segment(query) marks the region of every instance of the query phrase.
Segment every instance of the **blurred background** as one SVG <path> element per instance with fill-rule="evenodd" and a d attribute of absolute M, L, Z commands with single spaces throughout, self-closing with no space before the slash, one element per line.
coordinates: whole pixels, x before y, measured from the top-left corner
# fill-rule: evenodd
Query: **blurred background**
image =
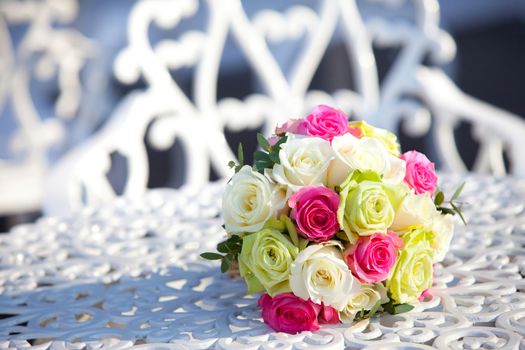
<path fill-rule="evenodd" d="M 124 129 L 131 119 L 113 117 L 122 109 L 140 113 L 140 107 L 124 102 L 137 91 L 145 91 L 153 85 L 146 71 L 139 72 L 131 56 L 147 56 L 130 45 L 130 39 L 140 31 L 151 45 L 189 31 L 204 30 L 211 19 L 210 5 L 183 1 L 188 19 L 179 22 L 168 14 L 177 9 L 166 2 L 166 19 L 162 15 L 163 0 L 154 1 L 156 10 L 132 0 L 15 0 L 1 0 L 0 5 L 0 233 L 16 224 L 32 221 L 42 215 L 44 196 L 52 199 L 61 189 L 59 175 L 54 175 L 54 186 L 49 185 L 50 177 L 65 157 L 78 158 L 83 153 L 70 153 L 87 145 L 115 120 Z M 423 56 L 419 65 L 439 68 L 466 94 L 509 112 L 518 119 L 525 115 L 524 89 L 525 73 L 525 0 L 439 0 L 439 28 L 450 34 L 456 45 L 450 62 L 435 62 Z M 216 85 L 216 99 L 231 98 L 241 101 L 251 95 L 264 92 L 264 85 L 233 34 L 228 33 L 220 58 L 218 78 L 208 82 Z M 154 147 L 147 137 L 154 118 L 144 120 L 142 139 L 149 168 L 146 188 L 178 187 L 188 182 L 184 170 L 188 155 L 184 143 L 163 141 L 162 147 Z M 341 89 L 356 90 L 355 57 L 349 56 L 346 37 L 335 34 L 330 40 L 308 86 L 308 90 L 319 90 L 332 94 Z M 190 100 L 195 100 L 195 67 L 191 64 L 202 52 L 192 54 L 191 46 L 202 38 L 189 36 L 186 49 L 170 45 L 159 51 L 170 77 Z M 377 17 L 401 19 L 418 26 L 417 1 L 356 1 L 365 24 Z M 428 154 L 441 170 L 451 170 L 442 164 L 431 133 L 406 132 L 403 124 L 408 122 L 401 118 L 399 124 L 385 124 L 399 134 L 402 150 L 417 149 Z M 480 147 L 471 121 L 458 119 L 454 124 L 453 134 L 461 159 L 471 171 Z M 114 193 L 118 195 L 125 191 L 130 167 L 124 150 L 111 152 L 103 170 Z M 248 154 L 255 150 L 254 133 L 265 130 L 262 124 L 243 121 L 223 128 L 228 143 L 233 149 L 242 141 Z M 289 1 L 275 0 L 260 2 L 246 0 L 241 3 L 249 19 L 262 9 L 283 13 L 297 4 L 319 11 L 319 1 Z M 379 84 L 383 83 L 402 51 L 400 45 L 380 45 L 372 44 Z M 272 51 L 285 74 L 292 69 L 301 44 L 277 43 L 272 46 Z M 148 11 L 156 11 L 157 24 L 145 25 Z M 216 179 L 222 175 L 212 167 L 209 172 L 210 180 Z M 509 166 L 509 155 L 503 151 L 502 157 L 505 168 Z M 86 200 L 90 199 L 85 189 L 77 195 Z M 366 116 L 350 110 L 352 117 L 359 119 Z M 162 118 L 165 112 L 155 112 L 155 118 Z M 101 164 L 86 158 L 85 163 Z"/>

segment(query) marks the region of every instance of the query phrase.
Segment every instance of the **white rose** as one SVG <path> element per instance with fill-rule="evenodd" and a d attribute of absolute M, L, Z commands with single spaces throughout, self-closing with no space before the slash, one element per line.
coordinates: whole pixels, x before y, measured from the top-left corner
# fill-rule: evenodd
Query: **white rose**
<path fill-rule="evenodd" d="M 300 252 L 291 266 L 290 285 L 294 294 L 305 300 L 310 298 L 313 302 L 318 304 L 322 303 L 333 307 L 338 310 L 343 309 L 347 304 L 348 298 L 360 290 L 360 282 L 354 277 L 343 259 L 341 251 L 342 247 L 340 243 L 336 241 L 329 241 L 323 243 L 312 245 Z"/>
<path fill-rule="evenodd" d="M 383 180 L 387 183 L 398 184 L 404 179 L 406 168 L 405 161 L 394 156 L 388 152 L 383 143 L 377 139 L 369 137 L 364 137 L 359 139 L 350 134 L 346 134 L 341 136 L 335 137 L 332 141 L 332 146 L 335 157 L 330 166 L 328 173 L 328 182 L 329 186 L 334 187 L 340 185 L 352 170 L 371 170 L 383 175 Z"/>
<path fill-rule="evenodd" d="M 395 215 L 394 220 L 390 228 L 391 229 L 399 233 L 407 229 L 409 226 L 420 225 L 427 227 L 431 224 L 434 218 L 438 213 L 431 197 L 425 193 L 417 195 L 413 193 L 408 193 L 404 198 L 399 207 Z"/>
<path fill-rule="evenodd" d="M 434 218 L 432 224 L 431 229 L 434 234 L 434 239 L 432 244 L 434 252 L 433 261 L 436 262 L 441 262 L 445 257 L 449 249 L 450 243 L 452 239 L 454 231 L 454 219 L 452 215 L 437 214 Z"/>
<path fill-rule="evenodd" d="M 333 157 L 332 149 L 329 142 L 320 138 L 312 137 L 296 138 L 289 136 L 288 141 L 281 145 L 279 154 L 280 164 L 275 164 L 273 168 L 273 179 L 279 183 L 289 186 L 294 191 L 303 186 L 312 185 L 326 185 L 326 177 L 329 164 Z"/>
<path fill-rule="evenodd" d="M 387 292 L 385 286 L 381 283 L 377 283 L 375 284 L 362 284 L 360 289 L 358 292 L 348 299 L 348 303 L 339 313 L 340 318 L 343 323 L 352 323 L 356 314 L 362 310 L 369 311 L 379 302 L 382 304 L 388 302 Z"/>
<path fill-rule="evenodd" d="M 269 180 L 261 174 L 252 170 L 251 166 L 243 166 L 241 170 L 233 176 L 227 186 L 223 196 L 222 207 L 223 216 L 226 232 L 231 233 L 256 232 L 263 228 L 266 221 L 275 215 L 275 213 L 283 207 L 285 203 L 286 192 L 283 192 L 282 186 L 271 184 Z"/>

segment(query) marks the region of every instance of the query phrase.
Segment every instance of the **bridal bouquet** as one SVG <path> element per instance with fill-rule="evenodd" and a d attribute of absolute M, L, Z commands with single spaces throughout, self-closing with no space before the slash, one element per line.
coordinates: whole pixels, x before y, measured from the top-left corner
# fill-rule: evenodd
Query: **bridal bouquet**
<path fill-rule="evenodd" d="M 223 220 L 228 239 L 217 245 L 218 253 L 202 253 L 202 258 L 221 261 L 221 271 L 237 269 L 246 282 L 249 293 L 263 292 L 258 302 L 265 322 L 274 330 L 290 333 L 317 330 L 320 324 L 347 323 L 372 316 L 378 312 L 401 313 L 411 310 L 432 285 L 433 264 L 444 259 L 453 234 L 453 214 L 462 214 L 455 202 L 463 186 L 459 187 L 448 202 L 439 190 L 433 163 L 422 153 L 411 151 L 401 154 L 395 134 L 360 121 L 352 122 L 339 110 L 320 104 L 305 118 L 290 120 L 275 129 L 275 134 L 268 139 L 258 134 L 260 149 L 254 153 L 254 166 L 243 165 L 243 146 L 239 147 L 239 164 L 229 163 L 236 172 L 227 185 L 223 198 Z"/>

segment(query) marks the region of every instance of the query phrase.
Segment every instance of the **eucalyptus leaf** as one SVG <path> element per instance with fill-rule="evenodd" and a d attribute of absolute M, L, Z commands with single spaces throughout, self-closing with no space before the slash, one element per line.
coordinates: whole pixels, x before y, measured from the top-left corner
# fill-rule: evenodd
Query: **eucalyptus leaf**
<path fill-rule="evenodd" d="M 279 150 L 281 145 L 287 141 L 287 136 L 284 136 L 282 137 L 278 140 L 274 146 L 272 146 L 272 150 L 276 150 L 275 149 Z"/>
<path fill-rule="evenodd" d="M 240 236 L 236 235 L 233 235 L 227 240 L 235 243 L 239 243 L 242 244 L 242 238 Z"/>
<path fill-rule="evenodd" d="M 262 152 L 264 151 L 257 150 L 254 154 L 254 160 L 257 161 L 268 161 L 270 159 L 268 153 Z"/>
<path fill-rule="evenodd" d="M 393 302 L 390 298 L 389 302 L 386 303 L 382 305 L 383 309 L 390 314 L 394 314 L 394 307 Z"/>
<path fill-rule="evenodd" d="M 434 204 L 437 206 L 441 205 L 444 201 L 445 197 L 443 192 L 439 191 L 436 195 L 434 200 Z"/>
<path fill-rule="evenodd" d="M 451 201 L 450 202 L 450 203 L 455 212 L 457 213 L 464 224 L 465 225 L 467 225 L 467 223 L 460 209 Z"/>
<path fill-rule="evenodd" d="M 273 161 L 272 163 L 269 159 L 268 161 L 257 161 L 255 162 L 255 166 L 258 171 L 261 171 L 265 169 L 266 168 L 272 168 L 273 166 Z"/>
<path fill-rule="evenodd" d="M 224 273 L 228 271 L 231 267 L 232 262 L 228 257 L 224 257 L 222 260 L 221 267 L 221 272 Z"/>
<path fill-rule="evenodd" d="M 280 159 L 278 153 L 279 152 L 270 152 L 268 155 L 270 160 L 275 163 L 278 164 L 280 164 Z"/>
<path fill-rule="evenodd" d="M 457 213 L 452 209 L 444 207 L 437 207 L 437 210 L 441 211 L 444 214 L 454 215 Z"/>
<path fill-rule="evenodd" d="M 261 148 L 261 149 L 265 150 L 269 150 L 270 146 L 266 138 L 261 133 L 257 133 L 256 138 L 257 136 L 257 140 Z"/>
<path fill-rule="evenodd" d="M 242 167 L 244 164 L 244 152 L 242 143 L 239 143 L 238 148 L 238 155 L 239 165 Z"/>
<path fill-rule="evenodd" d="M 394 312 L 392 314 L 394 315 L 408 312 L 415 308 L 413 307 L 415 306 L 408 304 L 397 304 L 393 306 L 393 308 Z"/>
<path fill-rule="evenodd" d="M 464 187 L 466 182 L 463 182 L 455 191 L 450 200 L 451 202 L 457 199 L 460 195 Z"/>
<path fill-rule="evenodd" d="M 199 255 L 201 256 L 201 257 L 208 260 L 219 260 L 223 258 L 223 256 L 217 253 L 210 252 L 206 252 Z"/>
<path fill-rule="evenodd" d="M 368 315 L 370 318 L 374 316 L 378 311 L 381 307 L 381 303 L 379 300 L 372 308 L 369 312 Z"/>
<path fill-rule="evenodd" d="M 222 253 L 229 253 L 230 251 L 230 249 L 227 244 L 225 240 L 224 242 L 219 243 L 217 246 L 217 250 Z"/>

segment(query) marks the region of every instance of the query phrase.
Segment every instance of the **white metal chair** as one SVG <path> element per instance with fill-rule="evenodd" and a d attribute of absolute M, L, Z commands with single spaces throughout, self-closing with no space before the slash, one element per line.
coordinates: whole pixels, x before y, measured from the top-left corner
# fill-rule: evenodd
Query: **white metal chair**
<path fill-rule="evenodd" d="M 434 133 L 440 161 L 448 171 L 465 171 L 466 167 L 459 156 L 453 135 L 455 124 L 462 120 L 472 122 L 478 132 L 481 148 L 474 171 L 505 172 L 502 151 L 508 149 L 514 175 L 525 175 L 525 160 L 519 157 L 517 150 L 524 147 L 525 125 L 517 117 L 465 95 L 437 68 L 425 67 L 422 62 L 428 54 L 434 62 L 443 63 L 453 58 L 455 51 L 454 41 L 438 27 L 439 10 L 437 0 L 396 1 L 392 0 L 367 0 L 375 5 L 388 6 L 410 6 L 415 10 L 412 20 L 387 18 L 370 14 L 362 18 L 355 0 L 320 0 L 318 12 L 304 5 L 294 5 L 282 12 L 266 9 L 249 16 L 240 0 L 208 0 L 203 4 L 193 0 L 139 0 L 133 9 L 128 22 L 129 43 L 115 61 L 115 73 L 121 81 L 132 83 L 141 77 L 148 83 L 145 90 L 131 93 L 122 103 L 104 129 L 83 145 L 66 156 L 53 173 L 46 197 L 45 208 L 48 213 L 63 213 L 80 207 L 84 204 L 103 202 L 116 196 L 106 176 L 110 166 L 110 154 L 117 151 L 127 159 L 128 171 L 124 195 L 133 196 L 145 191 L 149 175 L 144 137 L 156 148 L 168 148 L 175 142 L 183 142 L 187 160 L 186 177 L 188 184 L 203 184 L 209 181 L 209 164 L 223 178 L 231 174 L 226 164 L 235 157 L 224 138 L 225 127 L 237 130 L 259 126 L 268 134 L 274 124 L 287 118 L 304 113 L 319 102 L 333 105 L 379 126 L 395 129 L 403 118 L 408 118 L 408 131 L 414 134 Z M 217 99 L 216 87 L 223 49 L 228 35 L 233 37 L 259 80 L 262 90 L 241 100 L 232 98 Z M 332 39 L 337 36 L 343 39 L 348 53 L 355 83 L 355 91 L 342 89 L 330 94 L 309 89 L 312 78 Z M 205 6 L 209 15 L 206 29 L 183 32 L 178 38 L 151 43 L 148 36 L 148 28 L 154 24 L 166 28 L 175 28 L 183 21 L 195 16 L 200 7 Z M 289 71 L 283 72 L 268 43 L 305 38 L 302 50 L 293 55 L 294 63 Z M 401 46 L 400 55 L 380 86 L 373 51 L 373 46 Z M 170 71 L 184 67 L 194 67 L 194 99 L 190 100 L 172 78 Z M 431 115 L 435 125 L 431 129 Z"/>
<path fill-rule="evenodd" d="M 5 0 L 0 2 L 0 117 L 6 109 L 10 108 L 14 117 L 13 121 L 2 121 L 6 128 L 14 127 L 14 131 L 9 133 L 4 129 L 0 134 L 8 151 L 5 159 L 0 159 L 0 215 L 9 215 L 41 210 L 43 193 L 46 185 L 49 168 L 49 150 L 64 140 L 65 128 L 64 123 L 74 117 L 78 107 L 82 89 L 79 79 L 80 71 L 93 48 L 91 43 L 79 33 L 68 28 L 56 28 L 56 24 L 68 23 L 75 17 L 77 10 L 76 0 L 19 1 Z M 31 84 L 36 80 L 46 80 L 57 74 L 57 81 L 59 93 L 55 105 L 55 112 L 51 115 L 46 115 L 35 106 L 31 92 Z M 28 26 L 20 41 L 15 42 L 9 31 L 9 24 Z"/>

